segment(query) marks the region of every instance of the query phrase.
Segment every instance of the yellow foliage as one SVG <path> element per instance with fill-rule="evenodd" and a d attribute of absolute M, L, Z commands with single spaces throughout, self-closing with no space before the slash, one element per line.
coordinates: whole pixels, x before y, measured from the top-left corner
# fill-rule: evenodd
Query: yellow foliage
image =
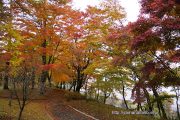
<path fill-rule="evenodd" d="M 69 81 L 72 79 L 68 76 L 70 75 L 66 75 L 68 74 L 62 72 L 62 71 L 54 69 L 53 71 L 52 69 L 52 78 L 54 82 L 62 82 Z"/>

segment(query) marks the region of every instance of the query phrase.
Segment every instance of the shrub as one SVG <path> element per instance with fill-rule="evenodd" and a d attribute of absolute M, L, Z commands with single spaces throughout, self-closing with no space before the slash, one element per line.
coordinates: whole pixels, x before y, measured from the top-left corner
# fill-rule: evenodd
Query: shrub
<path fill-rule="evenodd" d="M 65 94 L 65 98 L 69 101 L 70 100 L 83 100 L 87 98 L 85 96 L 80 94 L 81 93 L 73 92 L 69 92 Z"/>

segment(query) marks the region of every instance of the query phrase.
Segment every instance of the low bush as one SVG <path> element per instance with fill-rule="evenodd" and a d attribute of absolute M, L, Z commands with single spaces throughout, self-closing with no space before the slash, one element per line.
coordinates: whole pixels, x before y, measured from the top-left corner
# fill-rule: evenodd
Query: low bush
<path fill-rule="evenodd" d="M 73 92 L 69 92 L 65 94 L 65 97 L 68 101 L 73 100 L 83 100 L 87 98 L 85 96 L 80 94 L 81 93 Z"/>

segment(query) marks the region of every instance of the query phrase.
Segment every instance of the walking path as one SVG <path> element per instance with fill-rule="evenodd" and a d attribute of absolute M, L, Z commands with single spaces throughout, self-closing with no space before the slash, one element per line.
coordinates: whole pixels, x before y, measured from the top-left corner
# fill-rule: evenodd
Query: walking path
<path fill-rule="evenodd" d="M 94 117 L 87 114 L 74 108 L 67 103 L 64 97 L 64 93 L 62 91 L 56 90 L 54 90 L 50 92 L 51 94 L 52 95 L 48 94 L 47 95 L 48 99 L 49 98 L 45 103 L 44 102 L 46 111 L 53 120 L 99 120 L 95 118 Z M 53 92 L 53 96 L 52 94 Z"/>

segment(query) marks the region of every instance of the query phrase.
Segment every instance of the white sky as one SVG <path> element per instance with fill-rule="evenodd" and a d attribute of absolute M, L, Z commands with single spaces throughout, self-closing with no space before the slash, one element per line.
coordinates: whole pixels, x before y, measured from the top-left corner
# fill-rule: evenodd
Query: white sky
<path fill-rule="evenodd" d="M 120 2 L 122 6 L 125 10 L 127 14 L 127 20 L 132 22 L 136 20 L 138 16 L 140 7 L 140 3 L 139 5 L 138 0 L 120 0 Z M 73 0 L 73 4 L 75 7 L 76 8 L 81 10 L 85 10 L 85 9 L 87 6 L 88 5 L 94 6 L 99 4 L 102 0 Z"/>

